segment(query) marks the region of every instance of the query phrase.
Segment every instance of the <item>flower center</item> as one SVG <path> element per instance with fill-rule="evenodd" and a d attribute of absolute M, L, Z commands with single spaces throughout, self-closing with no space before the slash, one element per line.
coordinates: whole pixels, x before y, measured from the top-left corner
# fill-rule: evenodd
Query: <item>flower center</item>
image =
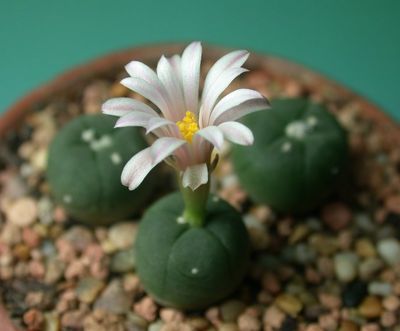
<path fill-rule="evenodd" d="M 185 115 L 181 121 L 176 122 L 181 134 L 186 141 L 191 142 L 192 142 L 193 135 L 199 130 L 199 129 L 196 118 L 194 113 L 189 111 L 186 111 Z"/>

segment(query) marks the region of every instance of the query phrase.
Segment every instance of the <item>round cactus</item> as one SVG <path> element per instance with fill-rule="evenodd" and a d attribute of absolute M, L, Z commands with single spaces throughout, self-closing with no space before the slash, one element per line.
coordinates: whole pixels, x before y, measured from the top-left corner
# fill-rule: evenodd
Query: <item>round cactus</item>
<path fill-rule="evenodd" d="M 246 229 L 238 212 L 225 202 L 214 197 L 208 199 L 207 212 L 204 227 L 194 227 L 182 222 L 182 214 L 184 206 L 181 194 L 174 193 L 165 197 L 153 205 L 146 213 L 140 224 L 135 246 L 137 270 L 145 289 L 161 304 L 189 310 L 204 308 L 222 299 L 230 293 L 234 291 L 245 275 L 249 257 L 249 241 Z"/>
<path fill-rule="evenodd" d="M 280 99 L 272 101 L 272 109 L 252 114 L 244 118 L 244 123 L 254 132 L 255 142 L 253 146 L 244 148 L 239 146 L 234 146 L 232 153 L 232 158 L 236 172 L 242 185 L 255 201 L 268 204 L 280 211 L 300 213 L 313 209 L 331 193 L 345 167 L 347 159 L 347 135 L 334 116 L 327 111 L 323 105 L 317 104 L 301 98 L 295 99 Z"/>
<path fill-rule="evenodd" d="M 69 122 L 57 135 L 51 145 L 49 151 L 47 175 L 52 192 L 57 202 L 61 204 L 72 217 L 84 222 L 94 224 L 105 224 L 120 220 L 140 210 L 154 188 L 153 181 L 150 179 L 136 191 L 130 191 L 121 184 L 120 178 L 122 170 L 126 162 L 139 151 L 146 147 L 146 143 L 139 130 L 135 128 L 128 128 L 113 130 L 115 119 L 99 114 L 97 115 L 83 115 Z"/>

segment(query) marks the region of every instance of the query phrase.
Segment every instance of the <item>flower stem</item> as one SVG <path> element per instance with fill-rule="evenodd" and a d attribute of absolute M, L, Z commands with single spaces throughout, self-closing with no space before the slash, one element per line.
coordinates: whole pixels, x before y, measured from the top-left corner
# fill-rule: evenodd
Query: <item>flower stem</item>
<path fill-rule="evenodd" d="M 183 218 L 190 226 L 195 227 L 202 227 L 204 224 L 206 213 L 206 206 L 209 194 L 210 188 L 209 180 L 207 183 L 202 185 L 195 190 L 194 191 L 190 188 L 184 188 L 180 183 L 180 189 L 183 197 L 184 203 L 184 207 Z"/>

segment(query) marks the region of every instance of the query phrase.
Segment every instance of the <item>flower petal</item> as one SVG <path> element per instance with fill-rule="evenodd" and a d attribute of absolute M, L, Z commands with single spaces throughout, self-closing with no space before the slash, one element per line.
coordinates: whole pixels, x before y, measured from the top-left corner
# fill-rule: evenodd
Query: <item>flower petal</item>
<path fill-rule="evenodd" d="M 195 190 L 200 186 L 208 182 L 208 169 L 206 163 L 201 163 L 203 164 L 198 164 L 188 167 L 184 172 L 182 178 L 182 186 L 185 187 L 190 187 L 193 191 Z"/>
<path fill-rule="evenodd" d="M 121 182 L 124 186 L 128 186 L 129 190 L 133 190 L 137 188 L 142 182 L 147 175 L 153 168 L 155 165 L 153 164 L 150 149 L 152 147 L 148 147 L 133 156 L 127 163 L 124 167 L 122 173 L 121 178 Z"/>
<path fill-rule="evenodd" d="M 208 141 L 218 149 L 216 150 L 221 150 L 223 146 L 224 139 L 222 131 L 217 127 L 215 126 L 209 126 L 197 131 L 195 135 L 201 136 L 203 138 Z"/>
<path fill-rule="evenodd" d="M 222 113 L 212 122 L 215 125 L 228 121 L 233 121 L 253 112 L 269 109 L 270 105 L 267 99 L 263 97 L 264 98 L 251 99 L 242 103 L 235 107 L 226 110 Z"/>
<path fill-rule="evenodd" d="M 164 118 L 160 117 L 152 117 L 148 122 L 146 128 L 146 134 L 148 134 L 161 127 L 168 125 L 176 125 L 175 122 L 173 122 Z"/>
<path fill-rule="evenodd" d="M 218 127 L 223 133 L 226 139 L 229 140 L 234 143 L 242 145 L 252 145 L 254 141 L 254 137 L 250 129 L 244 125 L 240 123 L 236 122 L 225 122 L 221 124 Z"/>
<path fill-rule="evenodd" d="M 180 120 L 185 114 L 185 106 L 183 93 L 180 74 L 177 73 L 170 60 L 162 56 L 159 61 L 157 67 L 157 74 L 164 87 L 168 94 L 174 109 L 174 116 L 173 120 L 176 121 Z"/>
<path fill-rule="evenodd" d="M 143 63 L 138 61 L 132 61 L 126 65 L 125 68 L 131 77 L 143 79 L 144 80 L 155 87 L 156 87 L 161 90 L 163 89 L 162 86 L 161 82 L 159 78 L 155 72 L 149 67 Z"/>
<path fill-rule="evenodd" d="M 163 89 L 161 89 L 140 78 L 133 77 L 129 77 L 125 78 L 121 81 L 121 84 L 134 91 L 142 95 L 149 100 L 155 104 L 168 119 L 171 112 L 167 92 Z"/>
<path fill-rule="evenodd" d="M 208 93 L 204 97 L 200 116 L 202 125 L 205 126 L 210 116 L 211 111 L 215 104 L 215 103 L 220 95 L 230 84 L 235 78 L 244 72 L 248 71 L 247 69 L 235 67 L 225 70 L 214 83 Z"/>
<path fill-rule="evenodd" d="M 157 112 L 150 107 L 146 104 L 137 100 L 130 98 L 126 98 L 120 97 L 122 98 L 113 98 L 106 101 L 102 106 L 102 111 L 104 114 L 116 116 L 120 117 L 130 112 L 134 111 L 138 111 L 154 115 L 154 116 L 158 116 Z"/>
<path fill-rule="evenodd" d="M 248 51 L 243 50 L 234 51 L 229 53 L 222 57 L 212 66 L 207 75 L 205 80 L 203 92 L 203 96 L 208 93 L 210 88 L 223 72 L 230 68 L 241 67 L 247 59 L 249 55 Z"/>
<path fill-rule="evenodd" d="M 181 139 L 170 137 L 163 137 L 158 139 L 152 144 L 151 149 L 151 155 L 154 163 L 158 164 L 160 162 L 170 155 L 177 149 L 183 145 L 187 143 L 186 141 Z"/>
<path fill-rule="evenodd" d="M 146 127 L 148 122 L 152 118 L 154 118 L 154 115 L 151 115 L 143 112 L 135 111 L 134 112 L 130 112 L 123 116 L 119 118 L 115 125 L 115 128 L 131 126 L 135 127 L 139 126 L 140 127 Z"/>
<path fill-rule="evenodd" d="M 226 111 L 243 103 L 250 100 L 255 99 L 265 99 L 259 92 L 254 90 L 248 89 L 239 89 L 230 93 L 221 99 L 216 105 L 211 112 L 210 118 L 208 123 L 212 124 L 221 115 Z"/>
<path fill-rule="evenodd" d="M 194 42 L 187 46 L 182 55 L 181 64 L 182 85 L 183 87 L 186 109 L 196 114 L 198 113 L 199 84 L 200 74 L 200 67 L 202 52 L 201 42 Z"/>
<path fill-rule="evenodd" d="M 134 190 L 139 186 L 150 171 L 159 163 L 174 152 L 174 151 L 187 142 L 173 138 L 165 137 L 155 141 L 153 145 L 139 152 L 130 159 L 124 167 L 121 177 L 122 184 L 129 187 L 129 190 Z"/>

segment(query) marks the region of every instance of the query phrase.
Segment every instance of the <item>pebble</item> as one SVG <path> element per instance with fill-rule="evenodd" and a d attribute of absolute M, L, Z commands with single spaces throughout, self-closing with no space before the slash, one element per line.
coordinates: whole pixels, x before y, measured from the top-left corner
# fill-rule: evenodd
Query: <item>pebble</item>
<path fill-rule="evenodd" d="M 86 303 L 91 303 L 96 299 L 98 295 L 105 286 L 105 283 L 101 280 L 91 277 L 85 277 L 87 278 L 82 278 L 77 285 L 76 289 L 76 293 L 79 300 Z"/>
<path fill-rule="evenodd" d="M 219 331 L 239 331 L 239 328 L 237 324 L 233 323 L 223 323 L 219 325 L 218 330 Z"/>
<path fill-rule="evenodd" d="M 62 238 L 68 241 L 76 251 L 82 252 L 83 251 L 91 244 L 94 239 L 93 234 L 86 228 L 82 226 L 73 226 L 64 234 Z"/>
<path fill-rule="evenodd" d="M 21 232 L 20 228 L 17 226 L 11 223 L 7 222 L 2 229 L 1 236 L 1 238 L 0 236 L 2 242 L 8 245 L 14 245 L 20 243 L 22 239 Z"/>
<path fill-rule="evenodd" d="M 53 258 L 48 258 L 46 262 L 46 271 L 44 279 L 46 283 L 51 284 L 56 282 L 63 276 L 65 268 L 65 264 L 62 261 L 55 257 L 51 257 Z"/>
<path fill-rule="evenodd" d="M 42 330 L 44 325 L 45 319 L 43 315 L 39 310 L 35 309 L 29 309 L 28 311 L 24 313 L 23 318 L 24 323 L 27 325 L 30 331 L 38 331 Z"/>
<path fill-rule="evenodd" d="M 17 226 L 21 227 L 25 227 L 30 225 L 36 220 L 38 215 L 38 211 L 37 204 L 35 200 L 29 197 L 25 197 L 16 200 L 10 207 L 6 212 L 8 221 Z"/>
<path fill-rule="evenodd" d="M 388 239 L 383 239 L 378 242 L 377 244 L 377 248 L 379 255 L 383 258 L 386 263 L 392 266 L 396 265 L 396 264 L 400 263 L 400 245 L 399 241 L 393 238 L 386 238 Z"/>
<path fill-rule="evenodd" d="M 361 304 L 358 308 L 360 315 L 368 319 L 371 319 L 380 317 L 381 313 L 382 313 L 383 309 L 381 301 L 378 297 L 374 296 L 368 296 L 363 300 Z"/>
<path fill-rule="evenodd" d="M 222 320 L 225 322 L 236 322 L 237 319 L 241 313 L 245 310 L 246 306 L 242 301 L 236 300 L 230 300 L 223 303 L 220 308 Z"/>
<path fill-rule="evenodd" d="M 352 212 L 345 204 L 338 202 L 335 203 L 331 203 L 323 207 L 321 217 L 323 221 L 328 227 L 334 231 L 339 231 L 345 228 L 349 223 L 352 219 Z"/>
<path fill-rule="evenodd" d="M 117 251 L 112 257 L 110 263 L 110 269 L 112 272 L 123 273 L 128 272 L 134 270 L 136 264 L 135 261 L 135 256 L 134 251 L 131 247 L 130 249 L 121 251 Z"/>
<path fill-rule="evenodd" d="M 342 252 L 344 253 L 339 253 L 335 255 L 334 260 L 335 272 L 338 279 L 343 282 L 349 282 L 355 279 L 357 275 L 358 267 L 358 259 L 357 255 L 351 252 Z"/>
<path fill-rule="evenodd" d="M 135 240 L 137 232 L 137 223 L 131 223 L 125 222 L 127 223 L 119 223 L 114 225 L 110 228 L 108 233 L 109 239 L 116 248 L 120 250 L 124 250 L 130 248 L 133 244 Z"/>
<path fill-rule="evenodd" d="M 308 241 L 310 245 L 314 247 L 317 252 L 321 255 L 326 256 L 330 256 L 334 254 L 338 249 L 339 247 L 337 239 L 334 237 L 318 233 L 315 233 L 310 236 Z"/>
<path fill-rule="evenodd" d="M 289 294 L 281 294 L 276 298 L 275 303 L 281 310 L 288 314 L 292 316 L 295 316 L 302 310 L 303 306 L 302 302 L 294 296 Z"/>
<path fill-rule="evenodd" d="M 377 253 L 374 244 L 369 239 L 365 238 L 361 238 L 356 241 L 355 248 L 356 252 L 360 257 L 365 258 L 376 257 Z"/>
<path fill-rule="evenodd" d="M 81 328 L 82 330 L 83 322 L 87 313 L 85 311 L 81 310 L 70 310 L 72 311 L 68 311 L 62 315 L 61 322 L 62 327 L 67 329 L 67 328 L 80 330 Z"/>
<path fill-rule="evenodd" d="M 146 296 L 138 302 L 139 303 L 134 304 L 134 310 L 139 316 L 143 317 L 146 321 L 151 322 L 155 320 L 156 318 L 157 310 L 158 310 L 157 306 L 152 298 L 148 296 Z"/>
<path fill-rule="evenodd" d="M 395 311 L 399 309 L 400 307 L 400 299 L 398 296 L 394 295 L 390 295 L 383 299 L 383 306 L 386 310 L 391 311 Z"/>
<path fill-rule="evenodd" d="M 150 331 L 160 331 L 163 326 L 164 326 L 164 322 L 159 320 L 150 324 L 149 325 L 147 330 Z"/>
<path fill-rule="evenodd" d="M 22 231 L 22 238 L 23 242 L 31 248 L 35 248 L 39 246 L 41 241 L 41 237 L 38 232 L 33 229 L 29 227 L 25 227 Z"/>
<path fill-rule="evenodd" d="M 360 278 L 364 280 L 368 280 L 372 277 L 384 267 L 384 265 L 383 261 L 378 258 L 375 258 L 371 257 L 373 258 L 368 258 L 362 261 L 359 266 L 359 272 Z"/>
<path fill-rule="evenodd" d="M 341 323 L 339 328 L 338 331 L 358 331 L 359 329 L 358 325 L 355 323 L 349 320 L 343 320 Z"/>
<path fill-rule="evenodd" d="M 238 317 L 238 327 L 240 331 L 260 331 L 262 327 L 261 321 L 257 317 L 250 314 L 244 313 Z"/>
<path fill-rule="evenodd" d="M 125 313 L 129 310 L 131 303 L 129 296 L 123 291 L 122 285 L 120 281 L 114 278 L 108 285 L 101 294 L 99 298 L 95 301 L 94 306 L 95 309 L 101 309 L 113 313 L 117 314 L 121 314 Z"/>
<path fill-rule="evenodd" d="M 264 312 L 263 319 L 264 329 L 266 325 L 267 326 L 270 326 L 274 328 L 279 329 L 282 325 L 285 318 L 285 314 L 278 308 L 274 305 L 272 305 Z"/>
<path fill-rule="evenodd" d="M 324 329 L 320 326 L 317 324 L 311 324 L 307 326 L 305 330 L 306 331 L 324 331 Z"/>
<path fill-rule="evenodd" d="M 383 327 L 389 328 L 394 326 L 396 324 L 398 317 L 398 312 L 397 314 L 393 312 L 385 311 L 381 314 L 380 321 Z"/>
<path fill-rule="evenodd" d="M 160 310 L 160 315 L 161 319 L 165 322 L 179 321 L 183 321 L 185 317 L 183 313 L 180 311 L 175 309 L 169 308 L 164 308 Z"/>
<path fill-rule="evenodd" d="M 392 292 L 392 285 L 389 283 L 382 282 L 376 281 L 374 281 L 370 283 L 369 282 L 368 289 L 369 294 L 373 295 L 386 296 L 390 295 Z"/>
<path fill-rule="evenodd" d="M 355 307 L 359 305 L 367 294 L 367 285 L 363 282 L 359 281 L 355 281 L 346 285 L 343 290 L 342 297 L 343 302 L 346 307 Z"/>

